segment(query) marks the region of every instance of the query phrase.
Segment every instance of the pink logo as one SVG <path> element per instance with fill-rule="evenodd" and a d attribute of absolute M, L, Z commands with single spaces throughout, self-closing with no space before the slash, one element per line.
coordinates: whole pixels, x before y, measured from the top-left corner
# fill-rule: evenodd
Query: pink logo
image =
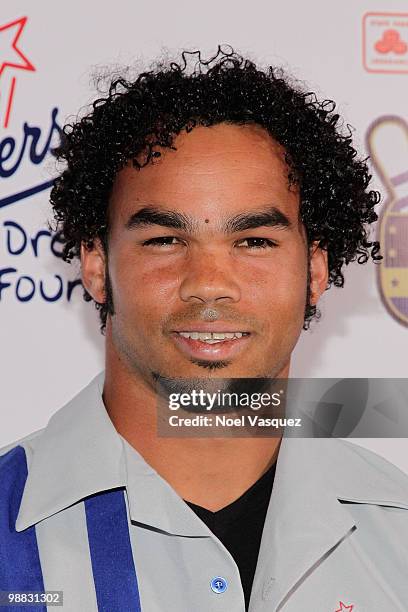
<path fill-rule="evenodd" d="M 376 13 L 366 13 L 363 18 L 363 30 L 362 34 L 363 52 L 363 66 L 368 72 L 387 73 L 408 73 L 408 13 Z"/>
<path fill-rule="evenodd" d="M 354 608 L 354 605 L 352 604 L 348 606 L 347 606 L 342 602 L 340 601 L 339 603 L 340 607 L 334 612 L 344 612 L 349 611 L 347 612 L 352 612 Z"/>
<path fill-rule="evenodd" d="M 381 39 L 375 43 L 375 50 L 382 54 L 386 54 L 392 52 L 399 55 L 406 53 L 407 49 L 407 44 L 401 40 L 399 31 L 393 29 L 389 29 L 384 31 Z"/>

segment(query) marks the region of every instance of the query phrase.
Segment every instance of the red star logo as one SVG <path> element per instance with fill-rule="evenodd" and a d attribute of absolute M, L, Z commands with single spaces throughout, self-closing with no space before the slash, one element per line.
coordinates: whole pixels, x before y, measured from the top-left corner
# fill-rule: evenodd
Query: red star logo
<path fill-rule="evenodd" d="M 17 46 L 19 39 L 27 21 L 27 17 L 23 17 L 0 27 L 0 32 L 1 44 L 0 49 L 4 57 L 0 57 L 0 76 L 6 67 L 26 70 L 35 71 L 35 68 L 27 58 Z M 9 41 L 10 41 L 8 45 L 3 45 Z"/>
<path fill-rule="evenodd" d="M 349 611 L 347 612 L 352 612 L 354 608 L 354 605 L 352 604 L 348 606 L 346 606 L 343 602 L 339 601 L 339 602 L 340 607 L 334 612 L 344 612 Z"/>
<path fill-rule="evenodd" d="M 10 68 L 31 71 L 36 71 L 33 65 L 22 52 L 17 45 L 20 37 L 27 21 L 27 17 L 23 17 L 0 27 L 0 77 L 6 68 Z M 13 76 L 9 89 L 4 122 L 4 127 L 7 127 L 10 115 L 14 94 L 17 77 Z"/>

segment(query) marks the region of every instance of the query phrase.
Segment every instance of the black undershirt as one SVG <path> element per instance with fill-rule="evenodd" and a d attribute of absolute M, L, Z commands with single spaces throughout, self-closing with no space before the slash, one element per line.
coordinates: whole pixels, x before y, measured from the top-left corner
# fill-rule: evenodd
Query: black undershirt
<path fill-rule="evenodd" d="M 246 609 L 248 609 L 252 586 L 259 550 L 266 513 L 272 489 L 275 472 L 275 463 L 247 491 L 236 500 L 227 506 L 215 512 L 209 510 L 190 502 L 186 502 L 190 507 L 224 545 L 233 557 L 239 569 L 245 598 Z"/>

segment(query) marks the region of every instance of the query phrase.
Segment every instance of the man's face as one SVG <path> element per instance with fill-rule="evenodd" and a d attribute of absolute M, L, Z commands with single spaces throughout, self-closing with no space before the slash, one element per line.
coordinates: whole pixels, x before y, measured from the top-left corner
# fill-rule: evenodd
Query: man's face
<path fill-rule="evenodd" d="M 177 150 L 161 149 L 161 156 L 140 170 L 129 165 L 116 176 L 109 206 L 110 229 L 108 247 L 108 267 L 115 315 L 108 316 L 106 341 L 129 370 L 151 381 L 153 372 L 166 377 L 194 378 L 219 377 L 273 377 L 287 374 L 291 353 L 302 329 L 307 296 L 308 248 L 305 229 L 299 220 L 299 195 L 297 189 L 289 189 L 283 149 L 261 127 L 222 124 L 211 127 L 199 127 L 179 135 L 174 142 Z M 104 301 L 103 288 L 96 282 L 86 284 L 97 301 Z M 86 280 L 92 252 L 83 251 L 83 273 Z M 195 335 L 212 333 L 237 333 L 238 337 L 208 337 Z M 325 260 L 321 256 L 314 268 L 322 277 Z"/>

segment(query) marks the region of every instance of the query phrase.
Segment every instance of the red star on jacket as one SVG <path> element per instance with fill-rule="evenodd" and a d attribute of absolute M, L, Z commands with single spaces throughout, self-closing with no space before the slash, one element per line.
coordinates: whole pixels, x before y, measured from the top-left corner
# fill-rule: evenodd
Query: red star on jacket
<path fill-rule="evenodd" d="M 348 606 L 346 606 L 343 602 L 339 601 L 339 603 L 340 607 L 334 612 L 352 612 L 354 608 L 354 605 L 352 604 Z"/>
<path fill-rule="evenodd" d="M 18 42 L 27 21 L 27 17 L 23 17 L 0 27 L 0 76 L 7 67 L 24 70 L 35 71 L 35 68 L 32 64 L 18 47 Z"/>

